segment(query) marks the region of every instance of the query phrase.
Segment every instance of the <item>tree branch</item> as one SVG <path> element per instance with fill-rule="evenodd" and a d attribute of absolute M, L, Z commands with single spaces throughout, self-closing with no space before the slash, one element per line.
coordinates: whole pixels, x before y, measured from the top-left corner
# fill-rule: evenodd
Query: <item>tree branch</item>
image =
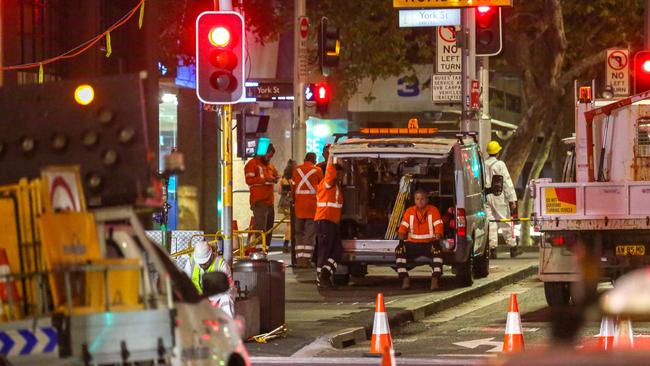
<path fill-rule="evenodd" d="M 579 63 L 575 65 L 569 70 L 563 73 L 561 77 L 559 86 L 564 87 L 571 83 L 578 77 L 583 74 L 586 70 L 606 60 L 606 50 L 601 50 L 587 57 L 582 59 Z"/>

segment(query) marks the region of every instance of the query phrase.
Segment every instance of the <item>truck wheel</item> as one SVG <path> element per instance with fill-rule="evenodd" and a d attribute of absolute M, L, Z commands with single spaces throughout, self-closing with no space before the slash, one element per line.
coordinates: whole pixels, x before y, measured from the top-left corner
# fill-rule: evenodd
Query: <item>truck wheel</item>
<path fill-rule="evenodd" d="M 473 277 L 472 262 L 471 255 L 465 263 L 460 264 L 456 268 L 456 282 L 459 287 L 467 287 L 472 286 L 473 282 Z"/>
<path fill-rule="evenodd" d="M 487 277 L 489 274 L 489 247 L 486 243 L 484 253 L 478 257 L 474 257 L 473 262 L 473 271 L 474 277 L 478 279 Z"/>
<path fill-rule="evenodd" d="M 544 282 L 545 297 L 548 305 L 552 307 L 560 307 L 569 305 L 571 298 L 570 282 Z"/>
<path fill-rule="evenodd" d="M 334 284 L 338 286 L 347 286 L 349 283 L 350 278 L 350 274 L 348 273 L 346 274 L 335 274 L 333 280 Z"/>

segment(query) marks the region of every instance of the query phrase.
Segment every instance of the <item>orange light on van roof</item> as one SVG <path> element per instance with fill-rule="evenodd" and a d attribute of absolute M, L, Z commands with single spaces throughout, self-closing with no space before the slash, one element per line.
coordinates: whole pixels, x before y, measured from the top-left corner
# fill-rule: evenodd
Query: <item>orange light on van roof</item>
<path fill-rule="evenodd" d="M 363 128 L 359 131 L 364 134 L 385 135 L 415 135 L 422 134 L 420 135 L 434 134 L 438 132 L 438 128 Z"/>

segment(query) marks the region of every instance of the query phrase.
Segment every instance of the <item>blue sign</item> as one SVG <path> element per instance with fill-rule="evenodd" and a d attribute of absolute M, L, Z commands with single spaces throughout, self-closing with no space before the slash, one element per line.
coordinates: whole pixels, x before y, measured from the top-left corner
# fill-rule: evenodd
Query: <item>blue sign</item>
<path fill-rule="evenodd" d="M 334 134 L 348 132 L 348 121 L 340 119 L 322 119 L 311 117 L 306 122 L 307 127 L 306 146 L 306 151 L 316 153 L 319 162 L 323 160 L 322 153 L 323 147 L 327 144 L 332 144 L 334 141 Z"/>
<path fill-rule="evenodd" d="M 58 342 L 58 334 L 55 328 L 51 327 L 38 327 L 34 329 L 20 329 L 0 331 L 0 354 L 4 354 L 8 357 L 19 356 L 23 356 L 52 353 L 57 350 Z"/>

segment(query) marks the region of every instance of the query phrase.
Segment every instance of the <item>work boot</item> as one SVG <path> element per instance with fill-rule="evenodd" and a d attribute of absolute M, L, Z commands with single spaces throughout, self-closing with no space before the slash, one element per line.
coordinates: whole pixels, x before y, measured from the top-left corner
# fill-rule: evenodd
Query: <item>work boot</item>
<path fill-rule="evenodd" d="M 490 248 L 490 259 L 498 259 L 497 250 L 497 248 Z"/>
<path fill-rule="evenodd" d="M 324 269 L 320 272 L 317 283 L 319 289 L 331 289 L 333 286 L 331 276 L 332 278 L 331 274 L 328 270 Z"/>
<path fill-rule="evenodd" d="M 439 289 L 439 278 L 437 277 L 432 277 L 431 280 L 430 290 L 434 291 Z"/>
<path fill-rule="evenodd" d="M 510 256 L 511 258 L 515 258 L 521 254 L 522 254 L 522 252 L 518 246 L 513 246 L 515 247 L 510 247 Z"/>
<path fill-rule="evenodd" d="M 402 278 L 402 287 L 400 287 L 404 290 L 406 290 L 410 288 L 410 277 L 407 276 Z"/>

